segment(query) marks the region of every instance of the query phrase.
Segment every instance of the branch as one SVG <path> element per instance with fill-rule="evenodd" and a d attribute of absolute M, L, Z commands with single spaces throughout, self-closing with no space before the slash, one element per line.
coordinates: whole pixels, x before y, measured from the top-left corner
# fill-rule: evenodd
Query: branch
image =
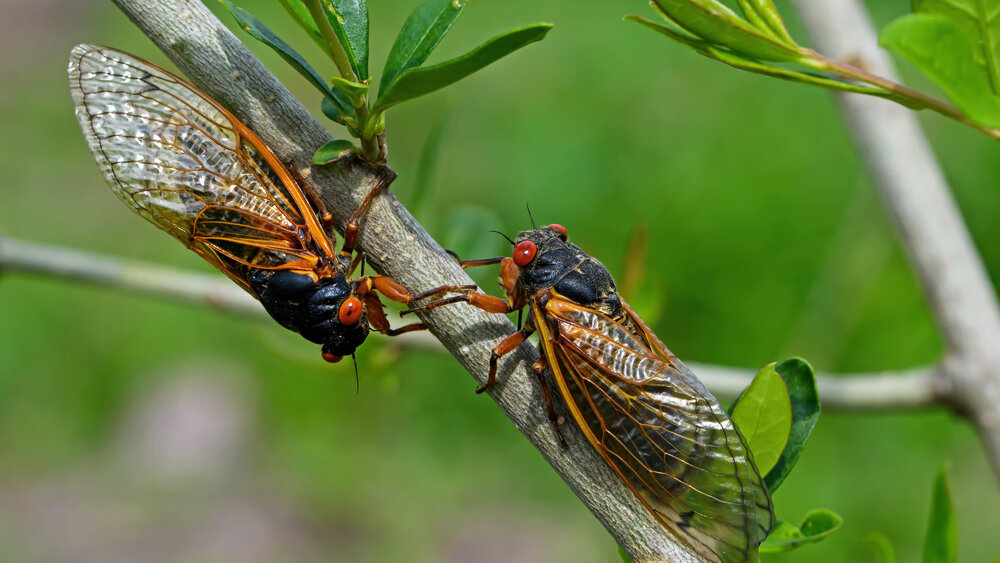
<path fill-rule="evenodd" d="M 278 156 L 306 173 L 341 229 L 375 181 L 372 169 L 357 159 L 343 160 L 327 167 L 310 167 L 309 161 L 316 148 L 332 137 L 310 114 L 203 5 L 192 0 L 115 0 L 116 5 L 169 57 L 194 84 L 223 104 L 268 142 Z M 637 500 L 573 425 L 565 425 L 568 447 L 560 447 L 544 412 L 543 399 L 529 368 L 538 352 L 524 344 L 501 365 L 500 383 L 489 393 L 504 413 L 535 446 L 634 561 L 698 561 L 681 547 Z M 388 191 L 377 198 L 362 224 L 359 245 L 376 269 L 415 291 L 446 284 L 468 284 L 472 281 Z M 516 329 L 508 319 L 466 307 L 443 307 L 420 316 L 433 333 L 481 385 L 485 380 L 490 348 Z M 475 400 L 470 387 L 469 400 Z"/>
<path fill-rule="evenodd" d="M 142 261 L 119 258 L 94 253 L 0 237 L 0 271 L 23 271 L 53 277 L 124 289 L 140 294 L 200 306 L 207 306 L 220 311 L 266 320 L 271 319 L 258 302 L 231 282 L 216 275 L 207 275 L 168 268 Z M 817 380 L 824 408 L 836 410 L 877 410 L 926 407 L 939 404 L 944 400 L 933 384 L 941 376 L 939 367 L 869 374 L 819 374 Z M 754 370 L 688 362 L 712 393 L 720 397 L 735 398 L 750 382 L 755 374 Z M 376 337 L 385 338 L 400 347 L 418 347 L 444 351 L 439 341 L 424 333 L 415 333 L 403 339 L 392 339 L 375 332 Z"/>
<path fill-rule="evenodd" d="M 948 391 L 955 409 L 974 422 L 997 476 L 1000 477 L 1000 316 L 995 291 L 937 163 L 913 113 L 901 107 L 875 98 L 836 94 L 862 157 L 863 157 L 902 238 L 947 346 L 946 357 L 935 375 L 937 388 Z M 886 54 L 877 47 L 877 36 L 859 0 L 795 0 L 805 23 L 819 48 L 840 60 L 849 60 L 870 71 L 897 81 L 895 72 Z"/>

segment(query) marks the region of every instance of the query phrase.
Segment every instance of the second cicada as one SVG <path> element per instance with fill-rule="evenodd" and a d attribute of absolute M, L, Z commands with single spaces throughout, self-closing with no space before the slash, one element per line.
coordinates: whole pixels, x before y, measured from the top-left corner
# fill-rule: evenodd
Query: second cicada
<path fill-rule="evenodd" d="M 391 330 L 377 293 L 402 304 L 412 301 L 410 291 L 386 276 L 365 276 L 349 279 L 363 258 L 355 254 L 359 221 L 378 191 L 391 181 L 395 174 L 385 168 L 346 228 L 344 244 L 338 253 L 331 228 L 332 218 L 316 195 L 293 170 L 285 166 L 265 143 L 221 105 L 180 78 L 159 67 L 115 49 L 79 44 L 72 51 L 69 67 L 69 81 L 79 123 L 90 148 L 113 192 L 133 211 L 182 242 L 258 299 L 278 323 L 321 345 L 323 358 L 333 363 L 355 352 L 372 329 L 390 335 L 426 328 L 421 323 Z"/>
<path fill-rule="evenodd" d="M 476 292 L 467 292 L 430 302 L 407 312 L 464 302 L 494 314 L 530 309 L 523 328 L 498 344 L 492 351 L 488 380 L 479 392 L 495 383 L 498 359 L 516 348 L 537 331 L 541 358 L 534 366 L 548 403 L 550 419 L 558 421 L 545 375 L 549 373 L 560 398 L 585 437 L 655 518 L 682 542 L 706 560 L 727 563 L 756 563 L 759 544 L 766 538 L 774 523 L 773 505 L 746 442 L 724 409 L 687 367 L 671 353 L 619 294 L 605 266 L 568 241 L 567 230 L 558 224 L 519 233 L 511 256 L 461 262 L 466 267 L 499 263 L 506 300 Z M 444 286 L 421 295 L 426 297 L 458 289 Z"/>

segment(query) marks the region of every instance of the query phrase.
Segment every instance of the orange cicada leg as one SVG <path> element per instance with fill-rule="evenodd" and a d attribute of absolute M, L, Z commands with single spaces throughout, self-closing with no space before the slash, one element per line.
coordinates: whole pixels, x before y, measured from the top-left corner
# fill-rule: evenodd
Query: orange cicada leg
<path fill-rule="evenodd" d="M 358 207 L 346 226 L 344 235 L 345 241 L 340 254 L 352 254 L 357 243 L 360 221 L 361 217 L 367 212 L 373 202 L 375 196 L 383 189 L 387 188 L 390 183 L 396 178 L 396 173 L 390 169 L 384 167 L 380 172 L 379 178 Z"/>
<path fill-rule="evenodd" d="M 489 363 L 490 367 L 486 383 L 475 390 L 477 394 L 485 391 L 495 384 L 498 367 L 498 362 L 501 357 L 513 351 L 529 337 L 535 331 L 526 329 L 523 329 L 510 335 L 492 349 Z"/>
<path fill-rule="evenodd" d="M 394 336 L 413 331 L 425 330 L 428 328 L 422 323 L 416 323 L 408 325 L 395 329 L 391 328 L 385 313 L 384 306 L 376 293 L 367 293 L 363 297 L 370 326 L 375 330 L 388 336 Z"/>

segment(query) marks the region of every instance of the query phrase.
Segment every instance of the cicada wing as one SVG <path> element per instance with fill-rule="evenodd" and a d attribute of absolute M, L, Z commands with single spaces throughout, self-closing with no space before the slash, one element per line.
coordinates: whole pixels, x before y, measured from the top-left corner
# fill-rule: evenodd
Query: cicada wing
<path fill-rule="evenodd" d="M 80 44 L 73 49 L 69 67 L 70 85 L 78 119 L 90 148 L 114 193 L 133 211 L 175 237 L 246 288 L 247 267 L 310 270 L 316 263 L 315 253 L 302 244 L 302 229 L 317 225 L 303 194 L 270 149 L 223 107 L 176 76 L 156 66 L 113 49 Z M 332 244 L 320 228 L 307 229 L 326 251 L 332 253 Z"/>
<path fill-rule="evenodd" d="M 773 519 L 772 503 L 743 438 L 719 403 L 681 362 L 664 360 L 627 327 L 595 311 L 555 297 L 544 306 L 551 330 L 551 363 L 559 368 L 552 371 L 575 419 L 596 448 L 648 508 L 681 540 L 709 559 L 726 562 L 756 562 L 757 547 L 770 530 Z"/>

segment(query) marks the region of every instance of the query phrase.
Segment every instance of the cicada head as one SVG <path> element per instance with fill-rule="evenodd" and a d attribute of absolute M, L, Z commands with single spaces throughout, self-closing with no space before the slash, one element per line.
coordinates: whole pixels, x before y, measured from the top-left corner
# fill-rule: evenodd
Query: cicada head
<path fill-rule="evenodd" d="M 358 297 L 356 283 L 350 283 L 341 272 L 335 276 L 321 279 L 317 282 L 317 288 L 307 301 L 302 303 L 303 321 L 300 331 L 303 336 L 312 341 L 323 344 L 322 351 L 324 359 L 333 362 L 339 361 L 342 357 L 350 355 L 364 342 L 369 332 L 369 327 L 362 300 Z"/>
<path fill-rule="evenodd" d="M 518 284 L 524 293 L 528 293 L 551 286 L 580 260 L 575 258 L 583 252 L 577 247 L 567 242 L 567 231 L 560 225 L 551 225 L 546 227 L 520 232 L 517 237 L 512 257 L 514 264 L 520 269 Z"/>

